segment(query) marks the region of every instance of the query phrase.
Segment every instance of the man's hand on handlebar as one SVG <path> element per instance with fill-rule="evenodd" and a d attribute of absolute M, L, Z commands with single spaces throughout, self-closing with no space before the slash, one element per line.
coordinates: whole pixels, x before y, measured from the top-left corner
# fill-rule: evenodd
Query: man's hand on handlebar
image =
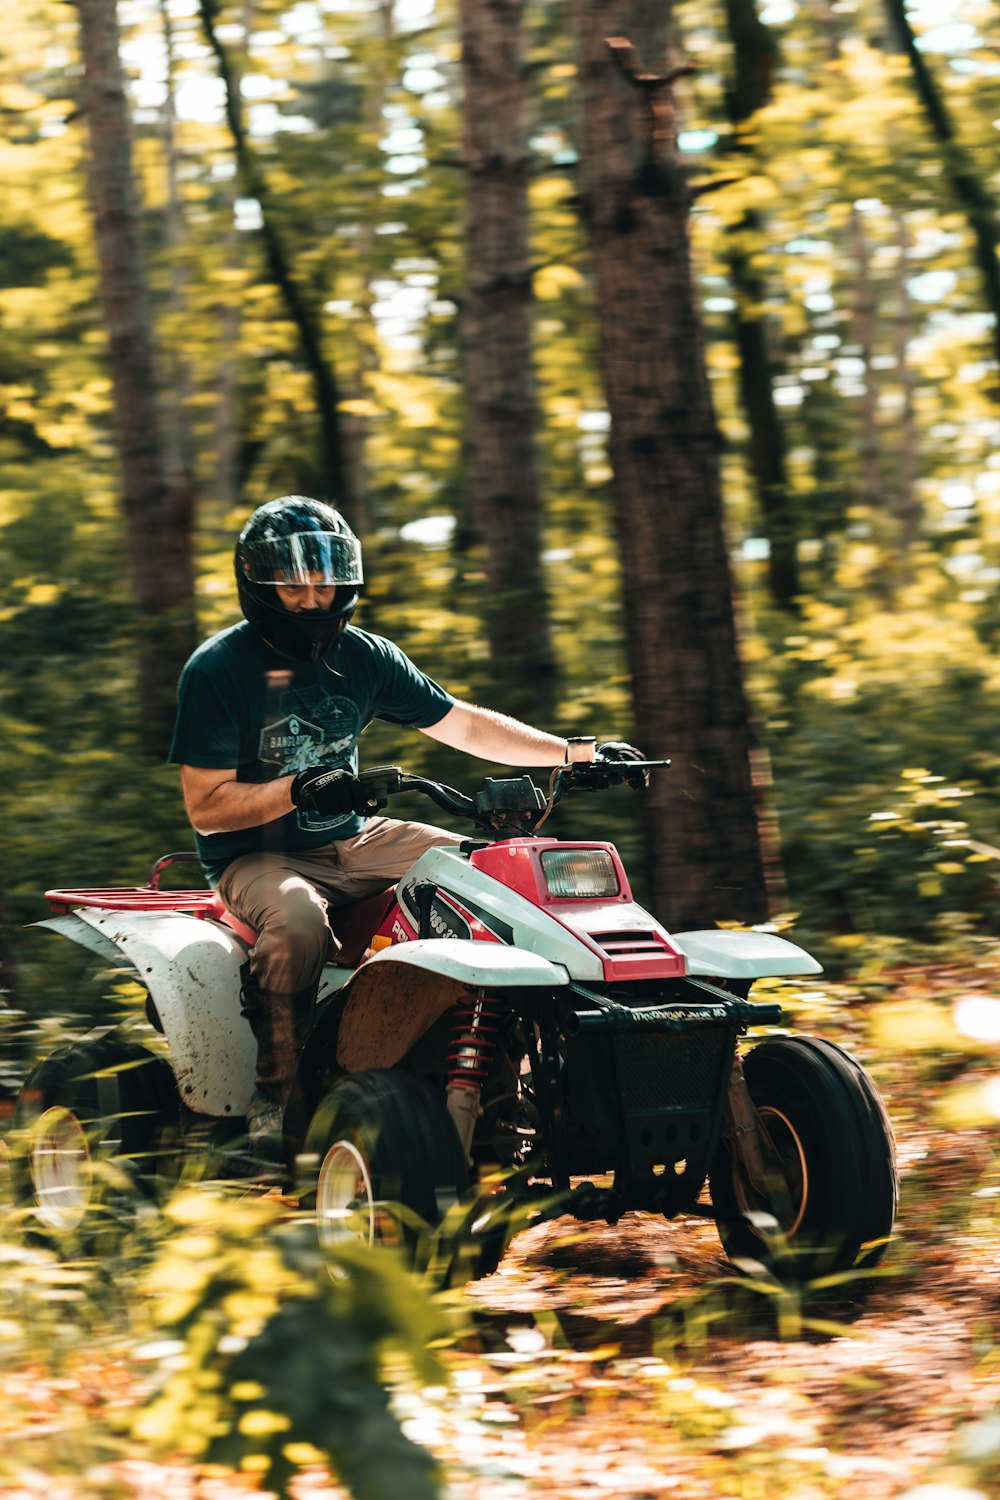
<path fill-rule="evenodd" d="M 294 778 L 290 789 L 293 804 L 301 810 L 329 817 L 354 813 L 361 814 L 373 812 L 386 804 L 374 795 L 372 789 L 366 788 L 347 770 L 319 764 L 301 771 Z"/>
<path fill-rule="evenodd" d="M 609 741 L 600 743 L 596 747 L 595 765 L 613 766 L 616 770 L 620 767 L 620 777 L 634 790 L 643 790 L 649 786 L 649 771 L 638 767 L 635 763 L 645 763 L 647 759 L 643 753 L 626 742 Z M 625 769 L 632 764 L 633 769 Z"/>

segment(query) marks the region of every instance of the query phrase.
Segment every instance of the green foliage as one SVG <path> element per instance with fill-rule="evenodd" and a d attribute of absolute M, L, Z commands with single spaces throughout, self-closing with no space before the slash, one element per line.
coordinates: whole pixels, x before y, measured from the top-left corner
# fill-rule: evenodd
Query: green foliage
<path fill-rule="evenodd" d="M 331 1263 L 320 1258 L 310 1226 L 285 1224 L 282 1205 L 189 1190 L 166 1209 L 172 1229 L 141 1284 L 156 1332 L 177 1341 L 160 1365 L 149 1400 L 136 1414 L 132 1432 L 156 1453 L 174 1454 L 262 1476 L 268 1488 L 284 1498 L 297 1472 L 320 1464 L 329 1466 L 360 1500 L 386 1500 L 402 1492 L 429 1500 L 438 1493 L 434 1466 L 428 1455 L 403 1435 L 385 1384 L 387 1361 L 403 1362 L 422 1382 L 440 1382 L 444 1373 L 430 1346 L 447 1331 L 441 1318 L 402 1267 L 388 1254 L 372 1255 L 360 1246 L 344 1248 Z"/>
<path fill-rule="evenodd" d="M 888 934 L 929 943 L 995 927 L 1000 869 L 992 851 L 1000 845 L 999 763 L 994 740 L 996 665 L 971 627 L 975 616 L 939 584 L 911 594 L 900 609 L 889 615 L 858 598 L 830 603 L 808 601 L 796 635 L 775 632 L 775 652 L 765 655 L 763 639 L 754 645 L 751 681 L 770 752 L 787 887 L 786 905 L 802 916 L 801 932 L 816 942 Z"/>

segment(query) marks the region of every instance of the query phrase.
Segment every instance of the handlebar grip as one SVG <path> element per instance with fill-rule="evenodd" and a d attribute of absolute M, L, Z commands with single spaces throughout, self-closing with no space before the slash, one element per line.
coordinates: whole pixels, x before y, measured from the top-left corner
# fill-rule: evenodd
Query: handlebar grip
<path fill-rule="evenodd" d="M 366 768 L 358 772 L 356 779 L 364 786 L 374 783 L 385 782 L 387 791 L 398 791 L 402 780 L 405 774 L 400 766 L 394 765 L 386 765 Z"/>

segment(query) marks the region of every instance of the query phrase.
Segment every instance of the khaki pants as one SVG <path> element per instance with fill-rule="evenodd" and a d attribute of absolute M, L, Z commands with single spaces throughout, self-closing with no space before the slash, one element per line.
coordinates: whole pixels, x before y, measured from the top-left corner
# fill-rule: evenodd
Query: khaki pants
<path fill-rule="evenodd" d="M 325 962 L 337 945 L 327 921 L 327 910 L 379 892 L 396 882 L 415 860 L 430 847 L 460 844 L 463 837 L 429 825 L 375 816 L 357 836 L 302 853 L 261 852 L 239 857 L 226 868 L 216 887 L 228 911 L 260 933 L 251 958 L 251 974 L 258 989 L 272 995 L 297 995 L 315 985 Z"/>

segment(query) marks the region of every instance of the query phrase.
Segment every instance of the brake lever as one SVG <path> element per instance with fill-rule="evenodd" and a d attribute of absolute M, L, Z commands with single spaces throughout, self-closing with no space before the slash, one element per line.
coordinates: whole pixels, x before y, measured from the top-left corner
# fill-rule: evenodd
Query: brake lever
<path fill-rule="evenodd" d="M 575 762 L 559 771 L 559 788 L 556 800 L 566 791 L 574 790 L 587 791 L 597 791 L 628 782 L 630 775 L 646 773 L 647 778 L 650 770 L 670 767 L 671 759 L 615 761 L 596 759 L 590 762 Z"/>
<path fill-rule="evenodd" d="M 401 767 L 392 765 L 370 767 L 360 771 L 355 778 L 360 794 L 359 801 L 361 805 L 356 810 L 360 813 L 371 814 L 379 811 L 387 806 L 389 797 L 401 789 L 405 774 Z"/>

